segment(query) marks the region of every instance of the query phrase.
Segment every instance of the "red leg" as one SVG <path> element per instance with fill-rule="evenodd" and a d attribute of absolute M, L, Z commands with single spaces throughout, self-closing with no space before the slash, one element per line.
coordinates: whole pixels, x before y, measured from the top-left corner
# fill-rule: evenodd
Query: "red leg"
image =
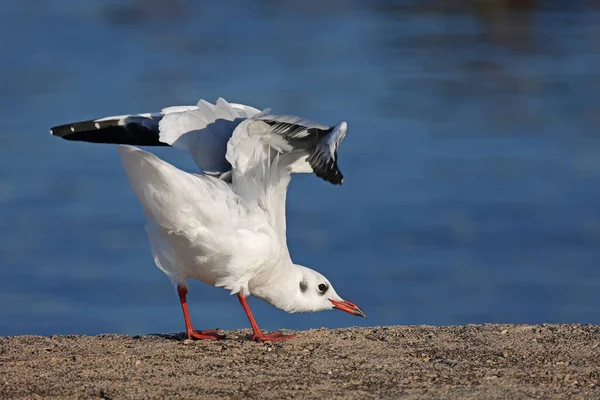
<path fill-rule="evenodd" d="M 253 330 L 253 334 L 251 335 L 251 339 L 258 342 L 273 341 L 279 341 L 288 339 L 292 338 L 296 336 L 295 334 L 288 335 L 284 335 L 279 332 L 274 332 L 270 334 L 266 334 L 262 333 L 256 322 L 248 305 L 245 296 L 238 292 L 238 298 L 247 315 Z"/>
<path fill-rule="evenodd" d="M 206 339 L 210 340 L 223 339 L 226 337 L 218 334 L 216 330 L 197 331 L 193 329 L 189 315 L 187 303 L 186 299 L 187 291 L 185 287 L 179 285 L 177 288 L 184 316 L 186 328 L 186 334 L 189 339 Z"/>

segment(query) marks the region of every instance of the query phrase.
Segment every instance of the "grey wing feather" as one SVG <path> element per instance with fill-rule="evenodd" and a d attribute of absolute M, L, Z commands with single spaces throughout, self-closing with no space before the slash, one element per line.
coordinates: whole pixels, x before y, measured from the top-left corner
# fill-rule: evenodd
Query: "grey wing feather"
<path fill-rule="evenodd" d="M 320 140 L 313 152 L 310 155 L 307 160 L 315 173 L 318 176 L 325 180 L 335 184 L 342 184 L 343 180 L 343 176 L 337 165 L 337 148 L 345 136 L 347 129 L 347 124 L 344 121 L 334 128 L 332 132 Z"/>
<path fill-rule="evenodd" d="M 263 121 L 271 126 L 270 131 L 285 136 L 286 138 L 298 140 L 313 140 L 315 141 L 327 133 L 332 131 L 333 127 L 314 122 L 297 116 L 282 115 L 271 113 L 269 109 L 268 109 L 253 117 L 253 119 Z"/>
<path fill-rule="evenodd" d="M 308 154 L 307 161 L 315 174 L 325 180 L 335 184 L 342 184 L 343 176 L 337 165 L 337 148 L 345 136 L 347 129 L 347 123 L 343 122 L 335 126 L 325 125 L 295 116 L 272 114 L 269 109 L 251 118 L 265 122 L 269 127 L 269 135 L 263 139 L 280 152 L 290 152 L 296 150 L 305 150 Z"/>

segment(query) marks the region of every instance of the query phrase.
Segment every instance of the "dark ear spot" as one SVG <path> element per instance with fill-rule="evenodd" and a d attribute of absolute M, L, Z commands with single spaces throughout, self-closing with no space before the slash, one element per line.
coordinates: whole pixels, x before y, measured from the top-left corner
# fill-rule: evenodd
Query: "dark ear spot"
<path fill-rule="evenodd" d="M 300 282 L 299 286 L 302 293 L 304 293 L 308 288 L 308 283 L 304 280 Z"/>

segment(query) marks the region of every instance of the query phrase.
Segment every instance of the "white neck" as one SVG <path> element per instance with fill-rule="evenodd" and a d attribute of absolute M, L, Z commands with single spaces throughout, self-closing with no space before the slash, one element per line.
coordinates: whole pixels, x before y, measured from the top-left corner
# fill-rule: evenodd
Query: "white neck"
<path fill-rule="evenodd" d="M 284 311 L 292 313 L 298 311 L 296 297 L 300 295 L 299 282 L 301 281 L 302 273 L 301 268 L 290 262 L 289 264 L 277 268 L 267 276 L 259 276 L 249 281 L 248 286 L 250 294 L 263 300 L 275 307 Z"/>

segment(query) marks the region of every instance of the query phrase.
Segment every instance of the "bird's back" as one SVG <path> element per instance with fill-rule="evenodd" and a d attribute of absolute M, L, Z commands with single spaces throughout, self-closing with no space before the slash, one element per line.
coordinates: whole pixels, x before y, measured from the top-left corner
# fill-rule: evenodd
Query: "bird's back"
<path fill-rule="evenodd" d="M 131 146 L 119 146 L 118 150 L 131 185 L 142 206 L 148 223 L 147 229 L 155 262 L 173 281 L 182 282 L 189 278 L 195 278 L 212 285 L 223 286 L 229 289 L 258 262 L 253 260 L 251 254 L 270 253 L 272 244 L 270 235 L 272 230 L 260 213 L 248 208 L 240 198 L 235 195 L 227 183 L 214 177 L 192 174 L 182 171 L 152 154 Z"/>

